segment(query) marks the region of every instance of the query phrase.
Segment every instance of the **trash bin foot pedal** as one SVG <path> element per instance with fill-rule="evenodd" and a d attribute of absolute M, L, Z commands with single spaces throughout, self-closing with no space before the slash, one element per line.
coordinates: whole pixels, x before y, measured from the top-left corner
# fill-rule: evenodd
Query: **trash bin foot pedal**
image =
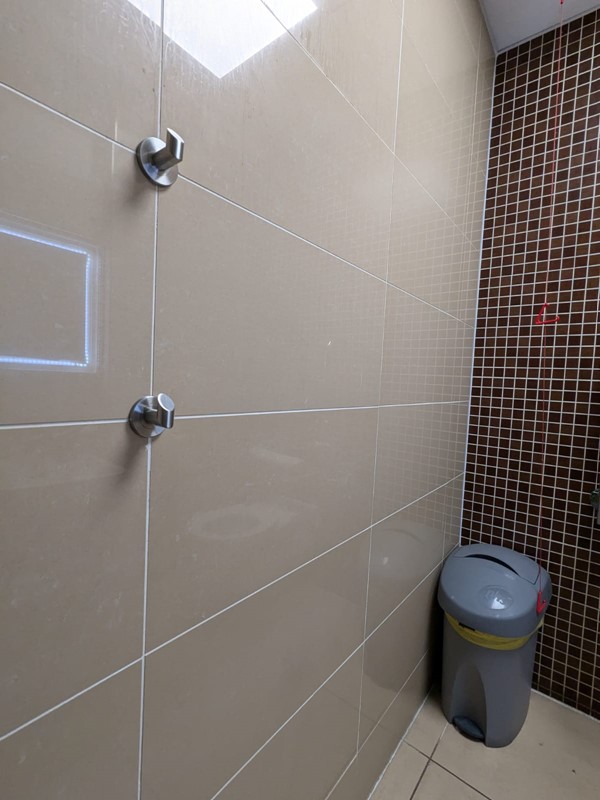
<path fill-rule="evenodd" d="M 475 741 L 484 741 L 485 736 L 482 730 L 469 718 L 461 716 L 458 716 L 453 718 L 453 725 L 466 737 Z"/>

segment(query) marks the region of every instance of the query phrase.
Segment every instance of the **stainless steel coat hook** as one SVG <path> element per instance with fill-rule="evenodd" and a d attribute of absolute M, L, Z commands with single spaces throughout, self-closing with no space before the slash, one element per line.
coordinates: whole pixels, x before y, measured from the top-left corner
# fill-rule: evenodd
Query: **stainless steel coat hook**
<path fill-rule="evenodd" d="M 129 423 L 134 432 L 143 438 L 153 438 L 159 436 L 164 430 L 172 428 L 174 424 L 174 417 L 175 405 L 172 399 L 167 394 L 159 393 L 158 395 L 141 397 L 132 407 L 129 414 Z"/>
<path fill-rule="evenodd" d="M 178 176 L 178 165 L 183 158 L 184 146 L 184 139 L 173 130 L 168 128 L 165 142 L 155 137 L 149 137 L 141 141 L 136 150 L 137 161 L 144 175 L 154 184 L 161 187 L 167 187 L 173 184 Z"/>

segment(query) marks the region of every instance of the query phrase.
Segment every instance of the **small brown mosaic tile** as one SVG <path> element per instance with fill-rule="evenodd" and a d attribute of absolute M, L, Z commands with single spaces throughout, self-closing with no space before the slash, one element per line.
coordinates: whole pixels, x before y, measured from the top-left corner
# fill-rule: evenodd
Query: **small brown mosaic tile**
<path fill-rule="evenodd" d="M 543 692 L 600 718 L 600 530 L 588 498 L 600 481 L 600 352 L 599 345 L 600 247 L 599 131 L 600 117 L 600 10 L 564 26 L 500 55 L 497 61 L 469 433 L 463 520 L 463 542 L 483 541 L 515 548 L 542 562 L 552 576 L 555 594 L 543 631 L 537 656 L 535 686 Z M 560 314 L 559 323 L 545 326 L 547 406 L 542 403 L 540 389 L 544 382 L 541 328 L 534 320 L 543 301 L 548 280 L 548 315 Z M 545 464 L 542 457 L 543 439 L 546 443 Z"/>

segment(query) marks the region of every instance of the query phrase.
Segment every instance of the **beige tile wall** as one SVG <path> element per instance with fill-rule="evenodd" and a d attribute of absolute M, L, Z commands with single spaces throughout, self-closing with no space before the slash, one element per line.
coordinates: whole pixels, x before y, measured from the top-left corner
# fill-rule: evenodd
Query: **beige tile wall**
<path fill-rule="evenodd" d="M 0 167 L 4 192 L 0 209 L 0 528 L 0 618 L 3 644 L 0 671 L 0 771 L 9 800 L 165 800 L 280 800 L 364 800 L 423 698 L 431 677 L 435 582 L 441 561 L 458 540 L 470 371 L 494 59 L 476 0 L 264 0 L 107 0 L 9 3 L 0 32 Z M 133 148 L 168 125 L 187 140 L 180 180 L 159 195 L 137 170 Z M 128 409 L 139 396 L 159 390 L 173 395 L 178 415 L 174 429 L 148 446 L 126 427 Z"/>

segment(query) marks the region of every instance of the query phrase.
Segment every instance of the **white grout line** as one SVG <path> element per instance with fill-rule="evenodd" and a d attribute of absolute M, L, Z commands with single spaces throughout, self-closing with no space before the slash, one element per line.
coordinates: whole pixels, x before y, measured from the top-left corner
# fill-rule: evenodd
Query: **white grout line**
<path fill-rule="evenodd" d="M 142 626 L 141 678 L 140 687 L 140 707 L 138 749 L 138 800 L 142 798 L 142 768 L 144 713 L 145 685 L 145 662 L 147 615 L 148 569 L 150 510 L 150 494 L 152 446 L 149 439 L 146 446 L 147 452 L 147 475 L 146 498 L 145 538 L 144 559 L 143 605 Z"/>
<path fill-rule="evenodd" d="M 485 172 L 486 178 L 483 193 L 484 202 L 481 225 L 481 241 L 479 251 L 479 266 L 476 295 L 475 312 L 474 317 L 475 321 L 473 337 L 473 346 L 471 362 L 471 372 L 469 384 L 467 418 L 464 464 L 463 472 L 465 476 L 461 493 L 458 546 L 462 546 L 462 537 L 464 517 L 464 507 L 467 478 L 467 462 L 469 451 L 469 446 L 471 419 L 473 400 L 473 389 L 475 365 L 475 355 L 480 299 L 484 236 L 487 208 L 487 196 L 489 177 L 489 168 L 495 99 L 495 89 L 497 77 L 497 55 L 494 61 L 494 78 L 491 89 L 492 97 L 490 109 L 486 165 Z M 481 65 L 481 41 L 483 37 L 484 22 L 483 21 L 480 30 L 478 73 L 478 81 Z"/>
<path fill-rule="evenodd" d="M 146 519 L 145 530 L 142 641 L 141 668 L 140 709 L 138 744 L 138 781 L 137 800 L 142 800 L 143 760 L 143 746 L 145 703 L 145 685 L 148 591 L 149 543 L 151 511 L 152 440 L 148 439 L 146 447 L 147 451 Z M 150 395 L 154 395 L 155 387 L 155 362 L 156 316 L 158 264 L 159 208 L 159 192 L 156 187 L 155 192 L 152 304 L 152 311 L 150 337 Z M 164 23 L 165 0 L 161 0 L 160 39 L 160 51 L 158 75 L 157 108 L 157 136 L 160 137 L 162 120 L 162 90 L 165 46 Z"/>
<path fill-rule="evenodd" d="M 381 408 L 396 408 L 430 406 L 463 405 L 467 402 L 467 398 L 460 400 L 392 404 L 342 407 L 275 410 L 244 412 L 230 412 L 188 415 L 177 415 L 176 420 L 187 420 L 220 418 L 264 416 L 294 414 L 321 413 L 368 410 L 377 410 Z"/>
<path fill-rule="evenodd" d="M 60 118 L 91 134 L 99 137 L 108 143 L 116 146 L 134 155 L 134 150 L 120 142 L 97 130 L 88 126 L 27 94 L 5 83 L 0 81 L 0 89 L 4 89 L 22 98 Z"/>
<path fill-rule="evenodd" d="M 128 419 L 111 419 L 107 420 L 88 420 L 38 423 L 9 424 L 5 425 L 0 425 L 0 431 L 11 430 L 21 430 L 47 428 L 86 426 L 121 424 L 127 423 Z"/>
<path fill-rule="evenodd" d="M 218 418 L 264 416 L 291 414 L 322 413 L 344 411 L 375 410 L 379 408 L 393 408 L 431 406 L 459 405 L 467 402 L 467 398 L 460 400 L 407 403 L 403 404 L 392 404 L 361 406 L 276 410 L 211 413 L 207 414 L 176 415 L 176 421 Z M 128 423 L 128 419 L 114 419 L 112 420 L 90 420 L 55 422 L 11 424 L 0 425 L 0 432 L 7 430 L 21 430 L 60 427 L 69 427 L 120 424 Z"/>
<path fill-rule="evenodd" d="M 25 722 L 8 732 L 0 736 L 0 743 L 42 719 L 57 710 L 86 694 L 92 690 L 126 670 L 140 663 L 142 659 L 138 658 L 99 680 L 73 695 Z"/>

